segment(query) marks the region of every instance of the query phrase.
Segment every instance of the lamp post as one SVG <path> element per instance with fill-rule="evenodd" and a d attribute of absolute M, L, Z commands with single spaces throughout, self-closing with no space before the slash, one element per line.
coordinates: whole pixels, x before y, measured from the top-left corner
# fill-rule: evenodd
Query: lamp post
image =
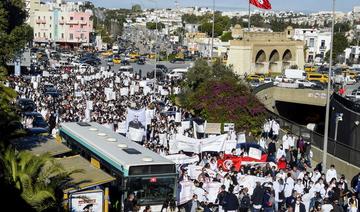
<path fill-rule="evenodd" d="M 215 13 L 215 0 L 213 0 L 213 9 L 212 24 L 212 32 L 211 47 L 211 53 L 210 57 L 211 55 L 211 61 L 213 57 L 213 53 L 214 37 L 214 29 Z"/>
<path fill-rule="evenodd" d="M 342 122 L 343 120 L 342 116 L 343 118 L 343 113 L 337 113 L 336 116 L 335 131 L 334 140 L 337 141 L 338 129 L 338 124 L 341 120 Z"/>
<path fill-rule="evenodd" d="M 332 82 L 331 84 L 332 68 L 332 62 L 333 48 L 334 32 L 335 12 L 335 4 L 336 0 L 333 0 L 332 9 L 332 22 L 331 35 L 330 52 L 330 56 L 328 78 L 327 96 L 326 107 L 325 126 L 324 132 L 323 149 L 323 170 L 326 170 L 327 159 L 328 141 L 329 126 L 330 106 L 330 96 L 331 88 Z"/>

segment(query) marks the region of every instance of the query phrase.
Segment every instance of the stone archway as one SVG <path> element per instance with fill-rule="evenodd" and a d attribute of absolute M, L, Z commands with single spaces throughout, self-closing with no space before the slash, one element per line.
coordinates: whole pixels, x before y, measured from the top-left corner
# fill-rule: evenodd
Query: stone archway
<path fill-rule="evenodd" d="M 266 59 L 266 54 L 264 50 L 259 50 L 256 55 L 255 60 L 255 73 L 265 73 L 266 69 L 265 71 L 265 63 L 267 62 Z"/>
<path fill-rule="evenodd" d="M 269 72 L 279 72 L 281 71 L 280 66 L 281 65 L 280 60 L 280 55 L 278 51 L 279 50 L 274 49 L 270 54 L 269 59 Z"/>
<path fill-rule="evenodd" d="M 284 70 L 290 68 L 291 64 L 292 59 L 293 61 L 293 56 L 292 52 L 288 49 L 286 49 L 283 55 L 282 60 L 282 70 Z"/>

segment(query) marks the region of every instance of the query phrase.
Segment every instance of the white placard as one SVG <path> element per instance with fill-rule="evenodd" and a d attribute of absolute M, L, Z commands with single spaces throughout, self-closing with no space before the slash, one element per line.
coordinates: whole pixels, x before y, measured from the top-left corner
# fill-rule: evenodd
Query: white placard
<path fill-rule="evenodd" d="M 43 77 L 49 77 L 50 75 L 48 71 L 43 71 L 42 74 Z"/>
<path fill-rule="evenodd" d="M 255 159 L 260 160 L 262 155 L 262 154 L 261 150 L 260 150 L 256 148 L 250 147 L 248 152 L 248 156 Z"/>
<path fill-rule="evenodd" d="M 183 121 L 182 120 L 181 125 L 184 130 L 186 130 L 190 128 L 190 121 Z"/>
<path fill-rule="evenodd" d="M 226 140 L 225 143 L 223 152 L 224 150 L 225 154 L 231 154 L 232 149 L 236 149 L 237 141 L 235 140 Z"/>
<path fill-rule="evenodd" d="M 238 135 L 238 139 L 237 137 L 238 143 L 246 143 L 246 138 L 245 133 L 241 133 L 239 134 Z"/>
<path fill-rule="evenodd" d="M 191 164 L 192 165 L 188 165 L 188 173 L 190 178 L 193 179 L 198 179 L 198 177 L 202 172 L 202 168 L 204 167 L 200 166 L 199 166 Z"/>
<path fill-rule="evenodd" d="M 143 139 L 144 133 L 144 129 L 137 129 L 130 127 L 129 130 L 128 135 L 129 139 L 133 140 L 131 141 L 141 142 Z"/>
<path fill-rule="evenodd" d="M 124 88 L 120 88 L 120 95 L 123 96 L 128 96 L 129 90 L 127 87 L 122 87 Z"/>
<path fill-rule="evenodd" d="M 183 182 L 179 182 L 179 186 L 177 198 L 177 203 L 180 205 L 185 203 L 192 199 L 194 188 L 195 187 L 193 182 L 189 181 L 186 182 L 182 181 Z"/>
<path fill-rule="evenodd" d="M 175 115 L 175 122 L 177 123 L 181 123 L 181 112 L 176 112 Z"/>
<path fill-rule="evenodd" d="M 217 195 L 219 192 L 219 188 L 221 187 L 222 183 L 218 182 L 210 182 L 208 183 L 204 183 L 203 187 L 208 193 L 207 197 L 208 201 L 208 202 L 215 203 L 217 196 Z"/>
<path fill-rule="evenodd" d="M 224 132 L 234 131 L 235 127 L 235 124 L 233 123 L 224 123 Z"/>
<path fill-rule="evenodd" d="M 93 101 L 88 101 L 90 100 L 86 101 L 86 108 L 89 110 L 93 110 Z"/>

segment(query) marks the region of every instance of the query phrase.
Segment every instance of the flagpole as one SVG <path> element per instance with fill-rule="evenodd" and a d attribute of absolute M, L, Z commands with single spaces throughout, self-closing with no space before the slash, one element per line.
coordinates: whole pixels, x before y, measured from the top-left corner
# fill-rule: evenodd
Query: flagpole
<path fill-rule="evenodd" d="M 251 13 L 250 8 L 251 10 L 250 0 L 248 0 L 249 5 L 248 6 L 248 30 L 250 33 L 251 22 L 250 21 L 251 17 Z"/>
<path fill-rule="evenodd" d="M 214 37 L 214 26 L 215 22 L 214 24 L 215 18 L 215 0 L 213 0 L 213 12 L 212 16 L 213 14 L 212 19 L 212 32 L 211 47 L 211 56 L 210 54 L 211 58 L 211 62 L 213 58 L 213 53 Z"/>
<path fill-rule="evenodd" d="M 334 29 L 335 15 L 335 0 L 333 0 L 332 23 L 331 34 L 330 53 L 328 79 L 327 96 L 326 107 L 325 126 L 324 132 L 323 149 L 323 166 L 322 164 L 323 170 L 326 170 L 327 161 L 328 139 L 329 124 L 330 108 L 330 96 L 332 84 L 331 82 L 332 70 L 332 65 L 333 59 L 332 61 L 333 51 Z"/>

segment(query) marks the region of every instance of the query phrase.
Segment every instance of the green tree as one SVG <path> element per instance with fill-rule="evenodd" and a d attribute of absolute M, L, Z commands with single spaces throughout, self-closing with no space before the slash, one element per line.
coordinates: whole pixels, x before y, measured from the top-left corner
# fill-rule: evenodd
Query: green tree
<path fill-rule="evenodd" d="M 7 182 L 15 186 L 21 193 L 22 198 L 29 204 L 38 211 L 42 211 L 52 209 L 54 209 L 59 206 L 59 199 L 56 198 L 56 193 L 70 184 L 70 174 L 81 172 L 77 170 L 70 172 L 65 171 L 61 165 L 54 160 L 50 155 L 46 154 L 36 156 L 28 152 L 23 151 L 19 152 L 9 146 L 1 157 L 2 166 L 4 169 L 4 177 Z"/>
<path fill-rule="evenodd" d="M 182 22 L 190 24 L 198 24 L 200 22 L 200 18 L 197 16 L 193 14 L 185 14 L 183 15 L 182 16 Z"/>
<path fill-rule="evenodd" d="M 179 101 L 182 106 L 194 112 L 195 115 L 202 116 L 210 122 L 221 122 L 219 123 L 231 122 L 235 123 L 237 130 L 244 130 L 256 133 L 260 130 L 264 117 L 264 108 L 254 95 L 252 95 L 248 87 L 243 83 L 239 79 L 233 72 L 231 68 L 225 66 L 218 60 L 211 66 L 204 60 L 198 60 L 192 68 L 188 72 L 182 86 L 182 92 L 179 96 Z"/>
<path fill-rule="evenodd" d="M 142 12 L 142 9 L 140 5 L 138 4 L 136 4 L 132 6 L 131 11 L 137 13 Z"/>
<path fill-rule="evenodd" d="M 332 56 L 333 62 L 338 62 L 337 59 L 338 56 L 344 53 L 344 50 L 349 47 L 349 43 L 347 39 L 343 33 L 335 33 L 334 36 L 333 50 L 333 54 Z M 325 60 L 329 62 L 330 55 L 330 51 L 326 52 Z"/>
<path fill-rule="evenodd" d="M 7 0 L 3 1 L 0 1 L 0 72 L 0 129 L 8 129 L 6 130 L 0 130 L 0 141 L 5 142 L 15 133 L 12 127 L 14 122 L 18 119 L 13 106 L 11 103 L 17 94 L 11 89 L 4 86 L 4 81 L 7 74 L 7 69 L 6 62 L 14 59 L 15 55 L 18 55 L 24 49 L 25 45 L 33 39 L 33 31 L 31 27 L 24 23 L 27 15 L 25 9 L 25 3 L 21 0 Z"/>
<path fill-rule="evenodd" d="M 232 33 L 233 32 L 226 32 L 220 37 L 222 38 L 220 38 L 222 42 L 226 42 L 230 40 L 233 40 Z"/>
<path fill-rule="evenodd" d="M 156 28 L 156 22 L 147 22 L 146 24 L 146 28 L 150 30 L 155 30 Z M 165 28 L 165 26 L 162 22 L 158 22 L 157 25 L 157 29 L 160 30 L 164 28 Z"/>
<path fill-rule="evenodd" d="M 343 22 L 341 23 L 336 23 L 334 26 L 334 32 L 339 33 L 344 33 L 350 31 L 351 27 L 350 22 Z"/>

